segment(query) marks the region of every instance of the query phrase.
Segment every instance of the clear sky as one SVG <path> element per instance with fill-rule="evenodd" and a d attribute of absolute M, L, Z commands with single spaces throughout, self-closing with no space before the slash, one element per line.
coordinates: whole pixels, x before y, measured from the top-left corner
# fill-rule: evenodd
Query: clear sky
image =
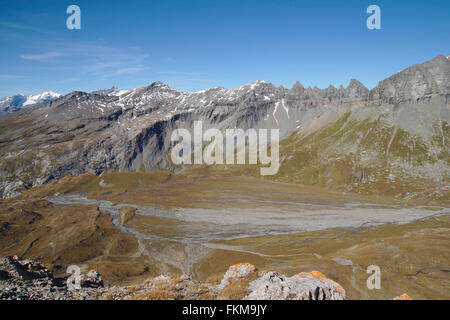
<path fill-rule="evenodd" d="M 17 93 L 32 94 L 50 90 L 65 94 L 74 90 L 91 91 L 115 85 L 126 89 L 147 85 L 156 81 L 162 81 L 179 90 L 192 91 L 219 86 L 227 88 L 236 87 L 257 80 L 263 80 L 290 88 L 298 79 L 304 86 L 348 85 L 351 78 L 356 78 L 370 88 L 386 77 L 414 64 L 426 61 L 440 54 L 450 55 L 450 0 L 409 1 L 297 0 L 216 0 L 198 1 L 152 0 L 142 1 L 26 0 L 0 0 L 0 97 Z M 81 8 L 81 30 L 68 30 L 66 26 L 67 6 L 75 4 Z M 376 3 L 381 9 L 381 30 L 370 30 L 365 26 L 368 15 L 365 8 Z"/>

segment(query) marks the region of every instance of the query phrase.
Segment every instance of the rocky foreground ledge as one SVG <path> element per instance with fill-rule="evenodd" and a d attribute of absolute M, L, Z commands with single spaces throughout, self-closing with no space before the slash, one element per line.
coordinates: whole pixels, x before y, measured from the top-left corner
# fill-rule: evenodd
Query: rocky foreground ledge
<path fill-rule="evenodd" d="M 288 299 L 293 300 L 343 300 L 346 296 L 345 290 L 337 283 L 317 271 L 302 273 L 290 277 L 271 271 L 258 271 L 254 265 L 247 263 L 232 265 L 227 271 L 222 278 L 212 278 L 202 283 L 194 280 L 188 275 L 184 275 L 175 277 L 163 275 L 150 279 L 139 285 L 127 286 L 105 286 L 99 273 L 91 271 L 81 277 L 80 282 L 81 288 L 69 290 L 66 282 L 68 278 L 54 278 L 53 274 L 44 265 L 37 261 L 26 259 L 22 260 L 16 257 L 7 256 L 0 259 L 0 300 L 56 300 L 79 299 L 87 300 L 104 299 L 231 299 L 272 300 Z"/>

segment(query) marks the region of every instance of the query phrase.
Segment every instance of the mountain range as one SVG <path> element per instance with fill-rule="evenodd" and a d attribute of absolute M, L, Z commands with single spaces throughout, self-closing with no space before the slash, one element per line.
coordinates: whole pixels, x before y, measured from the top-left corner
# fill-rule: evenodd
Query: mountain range
<path fill-rule="evenodd" d="M 222 130 L 229 128 L 279 128 L 282 141 L 280 148 L 280 171 L 268 179 L 321 186 L 343 191 L 409 198 L 448 198 L 450 129 L 449 124 L 450 60 L 441 54 L 432 60 L 408 68 L 382 81 L 370 91 L 358 80 L 352 79 L 347 87 L 305 88 L 298 82 L 289 89 L 262 81 L 256 81 L 237 88 L 227 89 L 220 87 L 190 93 L 178 91 L 160 82 L 130 90 L 114 88 L 89 93 L 76 91 L 60 97 L 53 93 L 37 98 L 16 96 L 3 99 L 0 106 L 4 114 L 0 116 L 0 196 L 12 197 L 27 189 L 71 175 L 90 173 L 98 175 L 108 172 L 146 171 L 161 169 L 173 171 L 190 170 L 202 170 L 206 168 L 174 165 L 169 159 L 173 144 L 170 139 L 173 130 L 181 127 L 192 128 L 194 121 L 202 120 L 204 128 L 215 128 Z M 232 174 L 256 176 L 257 166 L 224 166 L 209 169 Z M 22 108 L 29 105 L 28 101 L 36 101 L 34 108 Z"/>
<path fill-rule="evenodd" d="M 41 104 L 46 104 L 62 96 L 61 94 L 51 91 L 33 95 L 29 95 L 17 94 L 12 96 L 8 96 L 0 99 L 0 114 L 5 113 L 11 113 L 16 112 L 26 107 L 35 106 Z M 90 93 L 100 95 L 107 96 L 119 96 L 129 91 L 128 90 L 124 90 L 114 86 L 109 89 L 105 89 L 97 90 Z"/>
<path fill-rule="evenodd" d="M 40 94 L 26 96 L 22 94 L 19 94 L 2 98 L 0 101 L 0 114 L 5 113 L 10 113 L 19 111 L 23 108 L 40 104 L 44 104 L 61 97 L 61 94 L 50 91 L 51 92 L 44 92 Z"/>

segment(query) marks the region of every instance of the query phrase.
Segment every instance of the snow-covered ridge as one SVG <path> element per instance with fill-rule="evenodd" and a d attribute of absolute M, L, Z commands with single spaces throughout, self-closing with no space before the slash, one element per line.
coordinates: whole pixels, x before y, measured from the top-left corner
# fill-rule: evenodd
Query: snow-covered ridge
<path fill-rule="evenodd" d="M 28 107 L 33 105 L 47 103 L 60 97 L 61 97 L 61 94 L 51 91 L 47 91 L 49 92 L 44 92 L 40 94 L 26 96 L 22 94 L 19 94 L 2 98 L 0 101 L 0 113 L 9 113 L 16 112 L 20 110 L 25 107 Z"/>
<path fill-rule="evenodd" d="M 27 106 L 36 104 L 47 103 L 51 101 L 60 97 L 61 97 L 61 94 L 55 92 L 49 91 L 48 92 L 44 92 L 40 94 L 28 96 L 26 101 L 24 102 L 22 106 Z"/>

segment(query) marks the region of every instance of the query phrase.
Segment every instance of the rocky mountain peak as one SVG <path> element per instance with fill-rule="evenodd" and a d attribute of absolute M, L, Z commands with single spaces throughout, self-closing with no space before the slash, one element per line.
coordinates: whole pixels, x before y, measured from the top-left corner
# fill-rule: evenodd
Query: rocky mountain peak
<path fill-rule="evenodd" d="M 90 93 L 95 94 L 96 94 L 104 96 L 120 96 L 130 91 L 128 90 L 124 90 L 116 86 L 112 86 L 111 88 L 107 89 L 97 90 Z"/>
<path fill-rule="evenodd" d="M 366 97 L 369 91 L 361 82 L 355 79 L 351 79 L 349 85 L 347 86 L 348 96 L 351 98 L 361 98 Z"/>
<path fill-rule="evenodd" d="M 89 95 L 88 93 L 81 91 L 74 91 L 64 96 L 63 98 L 68 100 L 68 99 L 84 97 Z"/>
<path fill-rule="evenodd" d="M 450 61 L 444 55 L 439 55 L 433 59 L 421 64 L 417 64 L 402 71 L 380 82 L 377 87 L 370 92 L 371 99 L 378 99 L 395 102 L 405 101 L 413 99 L 415 100 L 433 94 L 448 94 L 450 90 Z"/>
<path fill-rule="evenodd" d="M 177 91 L 168 85 L 162 82 L 157 81 L 144 88 L 149 91 L 155 91 L 153 92 L 159 91 L 163 92 L 164 91 Z"/>
<path fill-rule="evenodd" d="M 300 96 L 303 94 L 305 88 L 303 86 L 298 80 L 293 86 L 291 89 L 291 91 L 292 93 L 297 95 Z"/>

